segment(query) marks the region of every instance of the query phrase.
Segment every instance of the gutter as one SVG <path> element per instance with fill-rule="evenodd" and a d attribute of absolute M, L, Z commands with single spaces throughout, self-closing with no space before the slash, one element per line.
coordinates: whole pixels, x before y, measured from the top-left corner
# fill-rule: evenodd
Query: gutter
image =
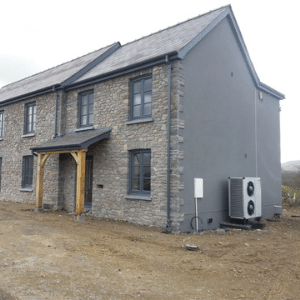
<path fill-rule="evenodd" d="M 18 102 L 24 100 L 31 98 L 48 93 L 53 92 L 53 88 L 59 88 L 60 85 L 58 84 L 56 85 L 42 89 L 29 93 L 23 96 L 19 96 L 12 98 L 6 100 L 0 101 L 0 107 Z"/>

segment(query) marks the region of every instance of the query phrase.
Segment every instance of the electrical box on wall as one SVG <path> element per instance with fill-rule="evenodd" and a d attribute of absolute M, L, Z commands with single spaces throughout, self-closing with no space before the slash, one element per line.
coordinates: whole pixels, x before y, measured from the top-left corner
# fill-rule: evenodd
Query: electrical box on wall
<path fill-rule="evenodd" d="M 203 179 L 201 178 L 194 178 L 194 198 L 203 198 Z"/>

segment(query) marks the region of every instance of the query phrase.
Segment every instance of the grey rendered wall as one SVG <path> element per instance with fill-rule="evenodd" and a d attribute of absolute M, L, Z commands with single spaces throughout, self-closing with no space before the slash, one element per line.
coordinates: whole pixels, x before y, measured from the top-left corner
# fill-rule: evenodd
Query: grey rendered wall
<path fill-rule="evenodd" d="M 262 212 L 263 218 L 270 217 L 279 212 L 280 210 L 274 208 L 274 205 L 278 206 L 282 206 L 281 191 L 281 176 L 280 153 L 280 138 L 279 101 L 275 99 L 271 96 L 263 92 L 263 100 L 257 100 L 257 128 L 258 146 L 257 157 L 258 155 L 257 163 L 258 175 L 262 180 L 262 197 L 263 201 L 262 206 Z"/>
<path fill-rule="evenodd" d="M 193 194 L 193 181 L 195 177 L 204 178 L 204 199 L 198 200 L 199 214 L 203 221 L 199 229 L 213 229 L 219 227 L 219 222 L 228 219 L 228 208 L 227 183 L 228 177 L 263 176 L 262 194 L 264 204 L 272 205 L 279 202 L 278 197 L 278 186 L 280 190 L 280 169 L 278 174 L 279 156 L 279 135 L 278 100 L 270 99 L 258 104 L 258 91 L 255 87 L 230 26 L 229 20 L 225 19 L 204 38 L 187 56 L 183 62 L 183 70 L 185 77 L 185 82 L 183 103 L 184 109 L 182 118 L 185 122 L 185 127 L 182 134 L 184 138 L 183 144 L 184 156 L 183 164 L 184 172 L 182 177 L 184 182 L 184 189 L 181 193 L 181 197 L 184 201 L 181 211 L 186 215 L 181 227 L 181 231 L 190 231 L 189 221 L 195 213 Z M 265 121 L 264 130 L 259 130 L 258 140 L 256 140 L 256 123 L 261 127 Z M 270 141 L 270 145 L 265 146 L 266 136 Z M 269 156 L 269 151 L 275 151 L 276 154 Z M 264 215 L 268 214 L 264 205 Z M 212 217 L 212 223 L 207 221 Z M 269 165 L 268 170 L 265 165 Z M 258 111 L 256 116 L 256 107 Z"/>

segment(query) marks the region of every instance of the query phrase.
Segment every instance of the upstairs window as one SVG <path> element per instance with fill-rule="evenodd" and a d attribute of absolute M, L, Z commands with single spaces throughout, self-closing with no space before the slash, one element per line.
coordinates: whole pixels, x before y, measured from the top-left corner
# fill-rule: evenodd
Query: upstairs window
<path fill-rule="evenodd" d="M 150 117 L 152 116 L 152 77 L 147 76 L 136 80 L 131 81 L 131 118 L 132 120 Z"/>
<path fill-rule="evenodd" d="M 22 168 L 23 166 L 22 175 L 22 188 L 32 188 L 33 170 L 33 156 L 24 156 L 23 159 L 23 163 Z"/>
<path fill-rule="evenodd" d="M 3 137 L 3 126 L 4 122 L 3 121 L 4 113 L 2 110 L 0 113 L 0 139 L 4 138 Z"/>
<path fill-rule="evenodd" d="M 144 194 L 149 195 L 151 190 L 151 150 L 135 150 L 130 152 L 130 189 L 129 194 Z"/>
<path fill-rule="evenodd" d="M 27 134 L 35 133 L 36 115 L 36 103 L 29 103 L 25 105 L 25 124 L 24 133 Z"/>
<path fill-rule="evenodd" d="M 86 127 L 91 126 L 93 125 L 94 113 L 94 92 L 92 91 L 88 91 L 81 93 L 79 96 L 79 127 Z"/>

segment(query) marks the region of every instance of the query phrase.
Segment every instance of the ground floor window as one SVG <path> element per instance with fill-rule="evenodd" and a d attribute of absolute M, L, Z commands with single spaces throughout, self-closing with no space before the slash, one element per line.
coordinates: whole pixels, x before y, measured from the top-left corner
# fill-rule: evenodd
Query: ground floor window
<path fill-rule="evenodd" d="M 22 188 L 30 188 L 32 187 L 33 171 L 33 156 L 24 156 L 23 159 L 23 164 L 22 181 Z"/>
<path fill-rule="evenodd" d="M 151 190 L 151 150 L 135 150 L 130 152 L 130 194 L 144 194 L 149 195 Z"/>

